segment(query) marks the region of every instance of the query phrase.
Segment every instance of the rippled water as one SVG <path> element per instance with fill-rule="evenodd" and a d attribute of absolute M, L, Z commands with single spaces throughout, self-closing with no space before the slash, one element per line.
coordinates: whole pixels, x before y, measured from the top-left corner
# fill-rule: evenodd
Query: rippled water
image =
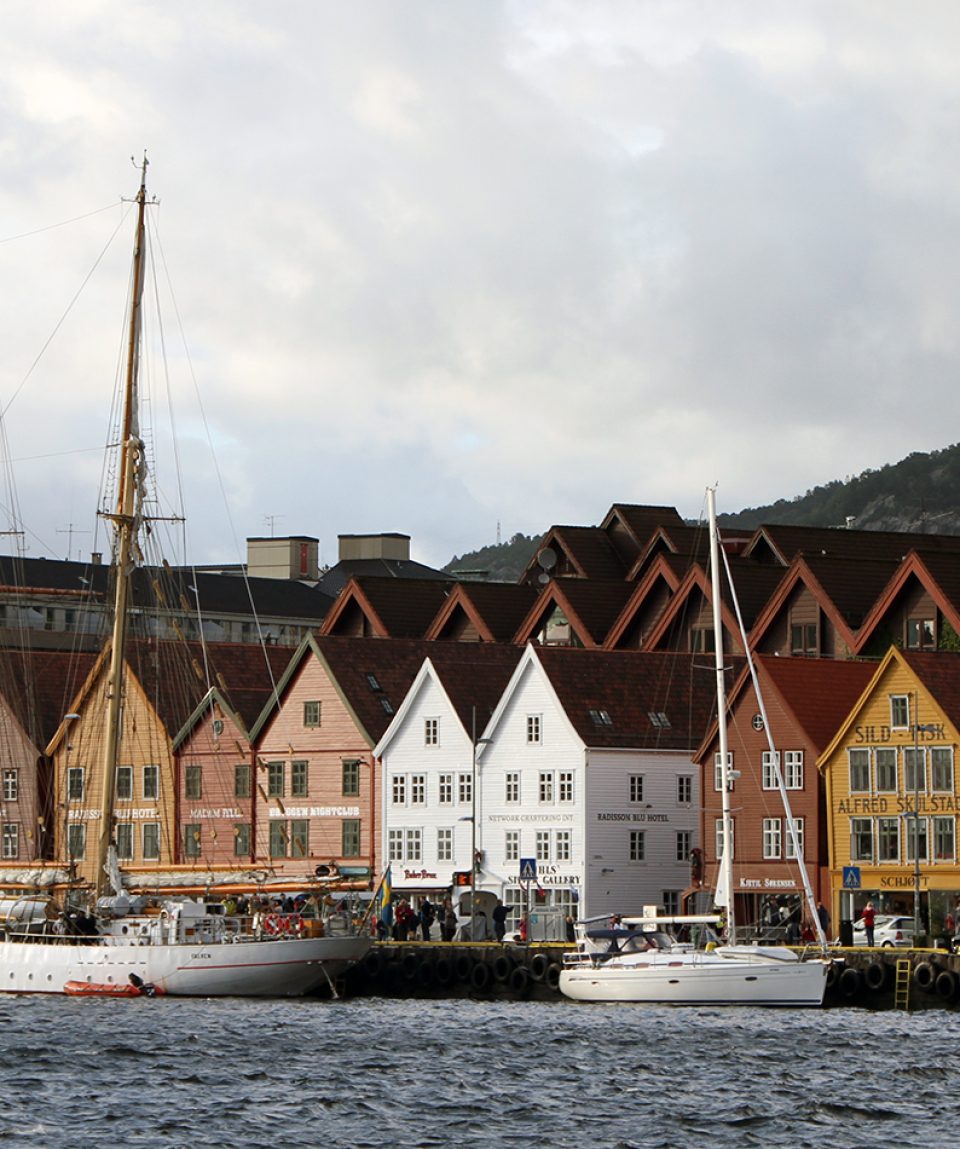
<path fill-rule="evenodd" d="M 953 1145 L 960 1115 L 957 1087 L 956 1014 L 934 1011 L 912 1015 L 834 1009 L 822 1012 L 581 1005 L 566 1003 L 377 1000 L 268 1002 L 168 999 L 109 1000 L 38 998 L 0 998 L 0 1143 L 28 1146 L 144 1146 L 156 1149 L 208 1146 L 425 1146 L 673 1147 L 829 1146 L 834 1149 L 890 1145 Z"/>

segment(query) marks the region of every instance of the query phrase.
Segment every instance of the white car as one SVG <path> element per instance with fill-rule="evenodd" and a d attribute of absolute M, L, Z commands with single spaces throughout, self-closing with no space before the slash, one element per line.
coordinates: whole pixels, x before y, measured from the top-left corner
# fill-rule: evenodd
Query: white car
<path fill-rule="evenodd" d="M 912 946 L 915 930 L 914 917 L 883 915 L 876 915 L 874 930 L 874 946 L 886 948 L 895 947 L 908 948 Z M 862 917 L 853 925 L 853 945 L 867 945 L 867 939 Z"/>

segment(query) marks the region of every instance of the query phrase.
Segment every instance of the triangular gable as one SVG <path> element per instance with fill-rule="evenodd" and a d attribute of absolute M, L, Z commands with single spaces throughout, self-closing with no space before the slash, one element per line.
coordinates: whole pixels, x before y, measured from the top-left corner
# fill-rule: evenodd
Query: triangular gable
<path fill-rule="evenodd" d="M 511 641 L 539 593 L 539 588 L 530 585 L 503 583 L 459 583 L 448 597 L 423 637 L 427 640 L 477 641 L 491 643 Z"/>
<path fill-rule="evenodd" d="M 559 580 L 549 582 L 518 629 L 515 641 L 519 643 L 529 642 L 546 627 L 555 612 L 560 610 L 570 627 L 569 640 L 558 645 L 579 645 L 589 649 L 601 646 L 609 630 L 634 589 L 625 582 L 604 582 L 593 580 L 582 582 Z"/>
<path fill-rule="evenodd" d="M 690 569 L 658 622 L 654 627 L 645 645 L 646 650 L 688 649 L 689 629 L 697 619 L 702 619 L 703 629 L 712 630 L 711 581 L 703 567 L 697 565 Z M 723 649 L 735 653 L 743 653 L 743 647 L 736 615 L 727 599 L 727 595 L 723 595 L 721 605 L 721 624 L 723 628 Z M 682 637 L 682 645 L 676 645 L 677 636 Z"/>
<path fill-rule="evenodd" d="M 567 526 L 553 526 L 547 533 L 518 581 L 526 583 L 540 583 L 546 578 L 621 579 L 625 577 L 626 565 L 606 533 L 599 527 Z"/>
<path fill-rule="evenodd" d="M 635 586 L 622 610 L 609 631 L 603 645 L 605 649 L 617 649 L 621 648 L 646 649 L 647 639 L 681 585 L 682 577 L 673 561 L 665 555 L 658 555 L 641 579 Z M 635 642 L 630 639 L 641 621 L 646 625 L 646 633 Z M 652 618 L 646 618 L 646 608 L 656 601 L 655 613 Z"/>
<path fill-rule="evenodd" d="M 930 596 L 937 608 L 956 632 L 960 635 L 960 558 L 941 552 L 934 554 L 922 554 L 913 550 L 900 565 L 895 574 L 864 620 L 857 637 L 856 651 L 861 652 L 867 648 L 911 582 L 918 582 Z"/>
<path fill-rule="evenodd" d="M 682 527 L 684 522 L 674 507 L 625 504 L 614 504 L 607 513 L 600 526 L 608 536 L 625 565 L 629 567 L 646 548 L 653 533 L 666 528 Z"/>
<path fill-rule="evenodd" d="M 888 671 L 889 666 L 900 658 L 900 652 L 892 646 L 885 655 L 844 719 L 839 725 L 836 732 L 818 757 L 817 766 L 822 774 L 826 763 L 849 736 L 852 729 L 856 724 L 860 713 Z"/>
<path fill-rule="evenodd" d="M 763 640 L 782 616 L 783 612 L 788 610 L 798 590 L 803 586 L 809 591 L 820 609 L 830 620 L 838 636 L 850 652 L 854 649 L 856 635 L 811 570 L 806 560 L 802 557 L 795 560 L 781 580 L 773 594 L 758 616 L 750 635 L 751 649 L 758 649 L 762 646 Z"/>
<path fill-rule="evenodd" d="M 338 634 L 347 637 L 371 637 L 422 638 L 455 585 L 448 580 L 416 579 L 399 579 L 386 577 L 358 576 L 349 581 L 319 630 L 320 635 Z"/>

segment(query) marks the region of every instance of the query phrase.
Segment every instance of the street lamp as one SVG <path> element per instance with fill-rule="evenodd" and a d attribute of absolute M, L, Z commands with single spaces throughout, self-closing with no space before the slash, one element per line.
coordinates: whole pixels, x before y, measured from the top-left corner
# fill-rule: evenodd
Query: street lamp
<path fill-rule="evenodd" d="M 936 732 L 937 728 L 936 724 L 922 724 L 915 720 L 919 717 L 919 697 L 914 693 L 913 697 L 915 721 L 913 725 L 914 739 L 914 801 L 913 805 L 914 839 L 914 930 L 915 935 L 921 932 L 920 906 L 921 902 L 921 876 L 919 846 L 920 813 L 919 796 L 920 791 L 919 782 L 920 775 L 919 760 L 919 732 Z"/>
<path fill-rule="evenodd" d="M 477 745 L 490 743 L 490 738 L 477 738 L 476 725 L 476 707 L 473 705 L 471 734 L 472 750 L 471 777 L 471 882 L 471 899 L 470 903 L 471 925 L 470 936 L 472 941 L 476 941 L 476 904 L 475 900 L 476 892 L 477 858 Z"/>

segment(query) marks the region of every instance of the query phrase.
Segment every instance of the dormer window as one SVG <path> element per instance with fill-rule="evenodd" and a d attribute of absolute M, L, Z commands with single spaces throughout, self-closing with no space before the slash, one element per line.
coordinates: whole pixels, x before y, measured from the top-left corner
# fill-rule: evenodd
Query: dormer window
<path fill-rule="evenodd" d="M 906 623 L 906 648 L 911 649 L 935 649 L 936 645 L 935 636 L 935 623 L 933 619 L 915 618 L 907 618 Z"/>

